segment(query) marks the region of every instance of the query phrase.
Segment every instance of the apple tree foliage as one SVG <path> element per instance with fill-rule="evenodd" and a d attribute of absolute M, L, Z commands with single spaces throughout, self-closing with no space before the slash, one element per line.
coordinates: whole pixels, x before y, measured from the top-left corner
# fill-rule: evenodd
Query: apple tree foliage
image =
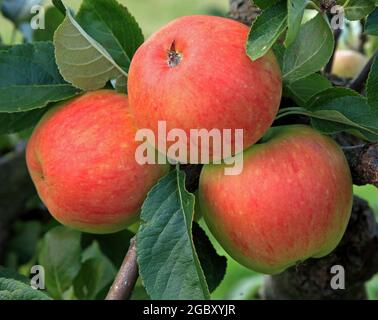
<path fill-rule="evenodd" d="M 42 264 L 45 268 L 47 293 L 33 290 L 27 285 L 27 279 L 4 268 L 0 268 L 0 299 L 90 299 L 103 298 L 112 281 L 127 249 L 130 238 L 136 233 L 137 254 L 140 276 L 132 298 L 170 299 L 208 299 L 226 274 L 227 258 L 218 255 L 201 226 L 194 221 L 195 197 L 185 186 L 185 173 L 177 166 L 150 191 L 142 208 L 141 217 L 142 222 L 139 229 L 97 238 L 55 225 L 48 226 L 41 241 L 37 241 L 43 230 L 40 225 L 27 225 L 33 239 L 31 251 L 24 253 L 29 259 L 25 265 Z M 24 35 L 25 43 L 17 45 L 0 44 L 0 135 L 22 132 L 26 136 L 48 109 L 87 90 L 110 88 L 125 93 L 129 66 L 135 52 L 144 40 L 141 29 L 127 8 L 114 0 L 83 0 L 78 13 L 65 6 L 64 1 L 54 0 L 53 5 L 46 10 L 46 30 L 34 30 L 20 28 Z M 353 90 L 353 86 L 334 86 L 324 69 L 331 59 L 335 48 L 334 31 L 330 23 L 330 16 L 322 6 L 323 1 L 291 0 L 254 0 L 261 12 L 253 24 L 246 45 L 246 54 L 254 61 L 271 49 L 275 52 L 282 70 L 284 85 L 284 98 L 277 119 L 290 115 L 303 115 L 309 118 L 313 127 L 326 134 L 348 132 L 368 141 L 378 141 L 378 61 L 373 60 L 364 90 Z M 364 34 L 378 37 L 378 0 L 338 0 L 337 4 L 343 7 L 346 20 L 364 20 Z M 14 1 L 0 0 L 1 12 L 18 27 L 29 19 L 30 5 L 41 1 Z M 303 19 L 306 9 L 311 9 L 317 14 L 307 22 Z M 22 237 L 11 246 L 26 242 Z M 31 252 L 37 248 L 37 255 Z"/>

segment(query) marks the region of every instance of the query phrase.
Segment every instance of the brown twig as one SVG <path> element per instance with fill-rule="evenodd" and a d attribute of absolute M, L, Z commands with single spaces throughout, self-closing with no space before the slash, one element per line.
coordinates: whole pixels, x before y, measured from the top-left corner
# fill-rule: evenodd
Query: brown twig
<path fill-rule="evenodd" d="M 136 250 L 136 240 L 134 236 L 130 241 L 130 245 L 127 253 L 119 271 L 107 295 L 106 300 L 128 300 L 130 297 L 138 277 L 138 270 Z"/>
<path fill-rule="evenodd" d="M 332 55 L 329 61 L 325 67 L 324 69 L 324 73 L 327 75 L 331 74 L 333 66 L 335 55 L 336 50 L 338 45 L 339 39 L 342 33 L 342 30 L 340 29 L 336 29 L 334 32 L 334 50 Z"/>
<path fill-rule="evenodd" d="M 243 23 L 250 26 L 255 19 L 260 13 L 261 11 L 258 7 L 253 4 L 253 1 L 247 0 L 249 1 L 243 0 L 230 0 L 230 8 L 229 17 L 233 19 Z"/>
<path fill-rule="evenodd" d="M 368 40 L 368 36 L 365 32 L 364 34 L 365 24 L 366 23 L 365 19 L 364 19 L 360 21 L 361 28 L 361 32 L 359 37 L 359 41 L 358 50 L 361 54 L 365 54 L 365 46 Z"/>

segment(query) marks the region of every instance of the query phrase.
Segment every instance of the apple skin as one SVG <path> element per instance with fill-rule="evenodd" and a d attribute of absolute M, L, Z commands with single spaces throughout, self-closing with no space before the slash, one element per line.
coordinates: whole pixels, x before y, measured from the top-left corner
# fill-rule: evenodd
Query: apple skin
<path fill-rule="evenodd" d="M 280 68 L 273 53 L 269 51 L 265 56 L 253 62 L 246 54 L 245 44 L 248 36 L 249 28 L 241 23 L 225 18 L 199 15 L 183 17 L 173 21 L 156 33 L 138 49 L 131 63 L 128 80 L 128 90 L 131 108 L 138 127 L 152 129 L 157 137 L 158 133 L 157 127 L 158 121 L 167 121 L 167 131 L 178 128 L 184 130 L 189 138 L 190 129 L 244 129 L 244 150 L 259 140 L 271 125 L 278 111 L 282 93 L 282 80 Z M 176 66 L 169 67 L 169 52 L 181 54 L 181 59 Z M 182 155 L 174 159 L 183 162 L 189 161 L 189 156 Z M 210 146 L 209 154 L 211 160 L 218 160 L 214 155 Z M 233 149 L 235 145 L 235 138 L 230 142 Z M 167 141 L 167 149 L 174 143 Z M 187 152 L 189 152 L 190 142 L 188 138 Z M 200 155 L 200 145 L 194 144 L 197 148 Z M 166 150 L 159 148 L 160 152 L 165 153 Z"/>
<path fill-rule="evenodd" d="M 333 63 L 332 74 L 342 78 L 353 78 L 357 76 L 362 70 L 368 61 L 368 58 L 364 55 L 354 50 L 337 50 L 335 54 L 334 62 Z"/>
<path fill-rule="evenodd" d="M 236 261 L 249 268 L 262 273 L 277 274 L 289 267 L 310 257 L 317 258 L 325 256 L 335 249 L 345 232 L 350 217 L 353 196 L 351 174 L 343 152 L 331 139 L 306 126 L 295 125 L 274 128 L 267 134 L 267 142 L 255 145 L 244 153 L 244 171 L 238 176 L 224 176 L 224 166 L 208 165 L 204 167 L 200 180 L 199 196 L 201 210 L 210 230 L 222 246 Z"/>
<path fill-rule="evenodd" d="M 93 233 L 109 233 L 122 230 L 136 221 L 142 204 L 150 188 L 169 170 L 169 166 L 155 165 L 139 165 L 135 159 L 135 151 L 137 144 L 134 139 L 136 130 L 129 109 L 127 96 L 104 90 L 85 94 L 51 110 L 43 117 L 30 138 L 27 148 L 26 155 L 28 168 L 39 195 L 52 215 L 63 224 L 82 231 Z"/>

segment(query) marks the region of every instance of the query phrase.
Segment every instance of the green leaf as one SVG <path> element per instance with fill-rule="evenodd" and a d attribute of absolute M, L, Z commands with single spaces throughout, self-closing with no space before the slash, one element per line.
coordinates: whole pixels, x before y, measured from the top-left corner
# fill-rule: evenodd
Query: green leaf
<path fill-rule="evenodd" d="M 286 49 L 284 45 L 279 43 L 275 43 L 272 48 L 278 62 L 280 66 L 280 67 L 282 71 L 283 65 L 283 60 L 285 52 Z"/>
<path fill-rule="evenodd" d="M 61 299 L 65 291 L 72 285 L 73 281 L 80 271 L 81 265 L 81 248 L 80 244 L 81 238 L 81 234 L 65 227 L 59 226 L 50 231 L 44 236 L 38 258 L 39 262 L 45 269 L 46 283 L 46 287 L 49 293 L 56 299 Z"/>
<path fill-rule="evenodd" d="M 76 297 L 82 300 L 94 300 L 101 291 L 110 285 L 116 274 L 116 269 L 109 259 L 102 253 L 98 243 L 93 241 L 92 245 L 83 251 L 82 260 L 83 264 L 78 275 L 74 281 L 74 289 Z"/>
<path fill-rule="evenodd" d="M 266 9 L 257 17 L 252 26 L 248 37 L 247 46 L 247 54 L 252 60 L 256 60 L 266 54 L 276 41 L 285 29 L 287 25 L 287 9 L 286 5 L 282 1 L 274 6 Z"/>
<path fill-rule="evenodd" d="M 364 31 L 367 34 L 374 36 L 378 36 L 378 9 L 376 8 L 367 18 Z"/>
<path fill-rule="evenodd" d="M 40 42 L 32 44 L 26 44 L 15 46 L 7 51 L 0 52 L 0 112 L 5 112 L 9 113 L 16 112 L 22 112 L 46 107 L 50 103 L 68 99 L 78 94 L 80 92 L 62 79 L 57 68 L 54 57 L 54 49 L 51 42 Z"/>
<path fill-rule="evenodd" d="M 66 11 L 66 9 L 62 1 L 63 0 L 52 0 L 53 5 L 64 15 L 65 15 Z"/>
<path fill-rule="evenodd" d="M 361 96 L 347 96 L 336 98 L 320 103 L 318 102 L 313 105 L 309 111 L 303 108 L 290 108 L 287 110 L 281 112 L 280 116 L 294 114 L 301 114 L 311 117 L 311 122 L 313 127 L 322 132 L 328 134 L 334 134 L 340 132 L 348 132 L 368 141 L 378 141 L 378 114 L 377 109 L 369 106 L 365 98 Z"/>
<path fill-rule="evenodd" d="M 105 288 L 109 287 L 115 275 L 115 271 L 114 266 L 108 264 L 109 261 L 99 258 L 92 258 L 83 263 L 82 267 L 79 273 L 74 282 L 74 289 L 75 295 L 78 299 L 83 300 L 95 300 L 99 293 Z"/>
<path fill-rule="evenodd" d="M 356 20 L 360 20 L 364 18 L 375 9 L 375 7 L 374 3 L 370 0 L 352 0 L 348 1 L 346 6 L 344 6 L 345 15 L 347 19 L 352 21 Z"/>
<path fill-rule="evenodd" d="M 372 279 L 368 281 L 366 285 L 368 296 L 370 300 L 378 300 L 378 274 L 376 274 Z"/>
<path fill-rule="evenodd" d="M 17 255 L 17 260 L 18 264 L 25 264 L 30 261 L 33 257 L 35 253 L 37 245 L 42 229 L 41 223 L 38 221 L 17 221 L 13 227 L 12 233 L 13 235 L 9 242 L 8 247 L 8 251 L 13 253 Z"/>
<path fill-rule="evenodd" d="M 324 104 L 336 98 L 344 97 L 355 96 L 359 97 L 360 95 L 355 91 L 351 89 L 343 87 L 332 87 L 334 88 L 327 89 L 314 96 L 310 99 L 308 104 L 306 104 L 306 108 L 311 110 L 311 108 L 314 104 L 318 105 Z"/>
<path fill-rule="evenodd" d="M 64 20 L 64 16 L 60 11 L 60 10 L 55 7 L 50 7 L 46 10 L 45 15 L 45 29 L 40 29 L 34 30 L 33 35 L 33 41 L 52 41 L 53 39 L 54 33 L 55 31 L 63 21 Z"/>
<path fill-rule="evenodd" d="M 41 291 L 33 289 L 30 285 L 30 280 L 24 276 L 17 273 L 16 271 L 0 266 L 0 301 L 3 300 L 51 300 L 51 298 Z"/>
<path fill-rule="evenodd" d="M 371 68 L 367 82 L 366 88 L 367 94 L 368 103 L 378 109 L 378 58 L 376 57 Z"/>
<path fill-rule="evenodd" d="M 95 90 L 103 88 L 110 79 L 115 79 L 121 75 L 127 76 L 127 74 L 113 59 L 103 46 L 86 33 L 80 25 L 75 20 L 72 16 L 69 10 L 66 10 L 66 17 L 55 33 L 54 38 L 55 51 L 56 59 L 60 72 L 65 80 L 71 83 L 75 86 L 83 90 Z"/>
<path fill-rule="evenodd" d="M 212 292 L 216 289 L 223 279 L 225 275 L 227 266 L 227 259 L 223 256 L 219 256 L 205 232 L 197 223 L 193 223 L 193 237 L 196 251 L 202 267 L 208 286 L 210 292 Z"/>
<path fill-rule="evenodd" d="M 333 99 L 325 103 L 318 104 L 320 103 L 315 104 L 311 107 L 312 111 L 316 114 L 326 114 L 322 111 L 325 111 L 331 113 L 332 111 L 332 115 L 328 120 L 332 120 L 334 114 L 336 118 L 337 117 L 335 122 L 338 122 L 349 125 L 352 125 L 359 129 L 369 130 L 372 133 L 378 133 L 378 112 L 372 108 L 368 105 L 366 99 L 361 96 L 356 96 L 354 97 L 342 97 Z M 344 116 L 347 119 L 341 119 L 343 118 L 335 113 L 337 112 Z"/>
<path fill-rule="evenodd" d="M 293 43 L 299 33 L 304 13 L 306 7 L 309 1 L 305 0 L 289 0 L 287 1 L 288 13 L 288 29 L 285 41 L 286 48 L 287 47 L 292 43 Z"/>
<path fill-rule="evenodd" d="M 142 223 L 137 236 L 137 251 L 140 274 L 147 292 L 152 299 L 209 299 L 210 295 L 206 280 L 195 249 L 192 237 L 192 223 L 194 211 L 194 196 L 185 190 L 185 173 L 174 169 L 156 185 L 149 193 L 143 205 L 141 215 Z"/>
<path fill-rule="evenodd" d="M 263 9 L 265 9 L 274 5 L 281 1 L 282 0 L 254 0 L 251 2 L 260 8 Z"/>
<path fill-rule="evenodd" d="M 286 82 L 292 82 L 298 80 L 318 71 L 324 67 L 329 60 L 334 50 L 334 42 L 333 33 L 328 23 L 322 15 L 318 14 L 317 16 L 302 26 L 298 36 L 292 44 L 285 51 L 283 66 L 283 77 Z"/>
<path fill-rule="evenodd" d="M 328 79 L 323 76 L 316 73 L 296 81 L 288 84 L 285 87 L 285 93 L 295 101 L 298 105 L 302 106 L 306 106 L 309 100 L 316 95 L 321 92 L 332 87 L 332 83 Z"/>
<path fill-rule="evenodd" d="M 9 113 L 0 113 L 0 134 L 8 134 L 22 131 L 30 128 L 36 125 L 45 113 L 49 108 L 42 109 L 38 109 L 25 112 Z"/>
<path fill-rule="evenodd" d="M 80 9 L 75 19 L 85 31 L 95 40 L 102 45 L 105 50 L 110 54 L 115 62 L 127 73 L 132 58 L 137 49 L 144 41 L 144 37 L 139 26 L 134 18 L 125 7 L 120 4 L 115 0 L 84 0 Z"/>
<path fill-rule="evenodd" d="M 30 284 L 30 280 L 26 277 L 25 276 L 18 273 L 14 270 L 12 269 L 6 268 L 0 265 L 0 278 L 13 279 L 25 284 Z"/>
<path fill-rule="evenodd" d="M 150 300 L 150 298 L 147 293 L 145 288 L 143 287 L 142 282 L 139 277 L 131 295 L 130 300 Z"/>
<path fill-rule="evenodd" d="M 327 134 L 334 134 L 340 132 L 348 132 L 368 141 L 378 141 L 378 105 L 369 105 L 366 98 L 351 89 L 334 87 L 334 88 L 327 89 L 310 99 L 304 107 L 298 107 L 282 109 L 279 114 L 278 118 L 289 115 L 296 114 L 304 115 L 310 117 L 313 127 Z"/>
<path fill-rule="evenodd" d="M 52 0 L 53 5 L 64 15 L 65 15 L 66 11 L 66 9 L 62 1 L 63 0 Z"/>
<path fill-rule="evenodd" d="M 119 77 L 118 77 L 115 82 L 115 88 L 118 93 L 122 93 L 127 94 L 127 78 L 123 76 Z"/>
<path fill-rule="evenodd" d="M 260 275 L 256 275 L 242 278 L 235 284 L 226 297 L 227 300 L 255 300 L 259 299 L 259 292 L 264 283 L 264 276 L 259 274 Z"/>
<path fill-rule="evenodd" d="M 38 290 L 33 289 L 31 286 L 19 281 L 13 279 L 3 278 L 0 273 L 0 301 L 3 300 L 52 300 L 47 295 L 42 292 Z"/>
<path fill-rule="evenodd" d="M 130 240 L 135 234 L 128 230 L 124 230 L 119 232 L 111 234 L 99 235 L 90 234 L 86 233 L 82 234 L 82 246 L 85 247 L 91 245 L 95 240 L 99 245 L 101 250 L 112 262 L 117 268 L 119 268 L 125 256 Z"/>
<path fill-rule="evenodd" d="M 1 34 L 0 37 L 0 52 L 2 51 L 6 51 L 11 48 L 11 46 L 4 43 L 3 44 L 3 39 L 1 38 Z"/>

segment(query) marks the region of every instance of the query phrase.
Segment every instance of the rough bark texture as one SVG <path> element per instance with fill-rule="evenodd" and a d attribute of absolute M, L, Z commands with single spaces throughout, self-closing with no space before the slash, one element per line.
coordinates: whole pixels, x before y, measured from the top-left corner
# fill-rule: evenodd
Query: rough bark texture
<path fill-rule="evenodd" d="M 310 259 L 303 263 L 287 270 L 280 275 L 272 276 L 267 276 L 260 293 L 262 299 L 366 299 L 365 282 L 378 272 L 378 227 L 373 212 L 365 201 L 355 198 L 350 222 L 342 241 L 336 250 L 326 257 L 319 259 Z M 351 169 L 354 183 L 359 185 L 372 184 L 378 187 L 378 144 L 364 144 L 359 140 L 347 134 L 341 134 L 334 137 L 337 142 L 343 147 Z M 230 0 L 230 17 L 250 25 L 259 9 L 254 8 L 251 0 Z M 340 265 L 345 268 L 346 286 L 344 290 L 334 290 L 331 286 L 331 278 L 335 275 L 330 272 L 333 265 Z M 351 87 L 356 90 L 363 88 L 369 66 L 367 66 L 360 75 L 352 83 Z"/>
<path fill-rule="evenodd" d="M 344 148 L 344 152 L 348 159 L 353 177 L 354 184 L 359 185 L 371 184 L 378 187 L 378 143 L 374 143 L 370 144 L 366 144 L 354 147 Z"/>
<path fill-rule="evenodd" d="M 362 185 L 371 184 L 378 187 L 378 143 L 367 143 L 349 134 L 345 133 L 341 133 L 333 136 L 337 143 L 343 147 L 343 150 L 348 160 L 352 175 L 354 184 L 358 185 Z"/>
<path fill-rule="evenodd" d="M 260 10 L 256 7 L 252 5 L 252 1 L 248 0 L 231 0 L 230 3 L 230 11 L 229 16 L 233 19 L 234 19 L 247 25 L 251 25 L 253 21 L 257 16 L 260 12 Z"/>

